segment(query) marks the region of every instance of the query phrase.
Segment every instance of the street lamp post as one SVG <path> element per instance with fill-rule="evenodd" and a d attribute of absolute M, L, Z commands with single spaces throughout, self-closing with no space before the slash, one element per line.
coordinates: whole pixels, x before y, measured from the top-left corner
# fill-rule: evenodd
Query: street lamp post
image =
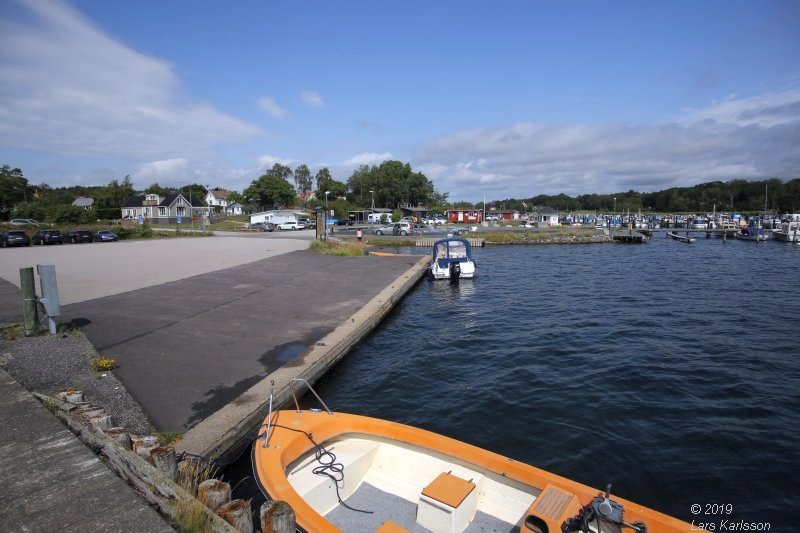
<path fill-rule="evenodd" d="M 330 191 L 326 191 L 324 192 L 325 198 L 325 211 L 324 215 L 325 215 L 324 221 L 325 233 L 325 241 L 329 240 L 328 239 L 328 215 L 329 217 L 328 208 L 328 196 L 330 193 Z"/>
<path fill-rule="evenodd" d="M 374 212 L 374 190 L 370 190 L 369 192 L 371 195 L 371 207 Z"/>

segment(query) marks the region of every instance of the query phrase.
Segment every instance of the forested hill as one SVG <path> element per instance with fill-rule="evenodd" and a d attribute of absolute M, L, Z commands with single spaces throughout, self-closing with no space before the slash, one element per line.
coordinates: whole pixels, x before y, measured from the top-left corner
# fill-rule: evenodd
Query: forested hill
<path fill-rule="evenodd" d="M 540 195 L 530 198 L 501 200 L 492 202 L 492 206 L 523 210 L 532 206 L 548 206 L 561 211 L 576 211 L 581 210 L 611 212 L 616 204 L 617 211 L 637 210 L 660 212 L 711 212 L 715 205 L 717 211 L 747 211 L 760 212 L 764 210 L 766 192 L 767 210 L 778 213 L 796 213 L 800 208 L 800 177 L 787 181 L 773 179 L 761 181 L 734 180 L 727 182 L 716 181 L 700 184 L 690 187 L 675 187 L 656 192 L 641 193 L 632 190 L 625 192 L 605 194 L 588 194 L 572 197 L 565 194 L 553 195 Z"/>

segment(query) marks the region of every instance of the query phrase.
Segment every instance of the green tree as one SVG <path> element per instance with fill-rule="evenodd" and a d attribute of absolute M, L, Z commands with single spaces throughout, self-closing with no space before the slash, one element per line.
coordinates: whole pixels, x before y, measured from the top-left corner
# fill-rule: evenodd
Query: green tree
<path fill-rule="evenodd" d="M 298 191 L 302 193 L 306 193 L 312 190 L 313 184 L 311 173 L 307 165 L 301 164 L 294 170 L 294 179 Z"/>
<path fill-rule="evenodd" d="M 287 181 L 294 175 L 290 167 L 279 163 L 275 163 L 272 168 L 268 170 L 265 174 L 270 176 L 283 179 Z"/>
<path fill-rule="evenodd" d="M 31 196 L 29 189 L 28 180 L 24 177 L 21 169 L 17 168 L 12 169 L 9 165 L 5 164 L 0 167 L 0 212 L 9 212 L 19 203 L 25 203 Z"/>
<path fill-rule="evenodd" d="M 172 190 L 165 187 L 160 186 L 157 182 L 149 186 L 143 191 L 147 194 L 155 194 L 161 196 L 165 196 L 171 192 Z"/>
<path fill-rule="evenodd" d="M 294 189 L 286 179 L 267 173 L 252 182 L 250 186 L 244 190 L 243 195 L 248 201 L 253 200 L 265 207 L 273 207 L 283 205 L 291 205 L 294 199 L 296 194 Z"/>
<path fill-rule="evenodd" d="M 202 185 L 195 183 L 179 188 L 177 192 L 178 192 L 188 199 L 191 199 L 193 205 L 205 205 L 205 198 L 207 194 L 207 189 Z"/>
<path fill-rule="evenodd" d="M 353 200 L 359 199 L 363 205 L 368 199 L 371 203 L 374 194 L 375 205 L 385 207 L 396 207 L 403 203 L 415 205 L 428 204 L 434 197 L 434 188 L 432 182 L 422 173 L 413 171 L 409 164 L 390 160 L 382 162 L 379 166 L 368 167 L 364 165 L 355 170 L 348 180 L 347 185 Z"/>

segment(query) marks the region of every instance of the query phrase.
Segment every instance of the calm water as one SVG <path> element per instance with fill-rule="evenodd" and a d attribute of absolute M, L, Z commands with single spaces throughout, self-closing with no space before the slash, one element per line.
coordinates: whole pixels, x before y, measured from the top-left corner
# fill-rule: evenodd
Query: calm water
<path fill-rule="evenodd" d="M 795 474 L 800 471 L 798 436 L 800 411 L 800 246 L 700 239 L 692 246 L 657 237 L 644 246 L 606 245 L 491 247 L 477 252 L 479 278 L 457 284 L 424 280 L 398 305 L 387 321 L 320 382 L 317 389 L 332 409 L 383 418 L 427 428 L 597 487 L 613 481 L 615 493 L 688 521 L 692 504 L 732 503 L 735 511 L 728 518 L 771 522 L 773 532 L 798 530 L 788 520 L 799 517 L 800 496 Z"/>

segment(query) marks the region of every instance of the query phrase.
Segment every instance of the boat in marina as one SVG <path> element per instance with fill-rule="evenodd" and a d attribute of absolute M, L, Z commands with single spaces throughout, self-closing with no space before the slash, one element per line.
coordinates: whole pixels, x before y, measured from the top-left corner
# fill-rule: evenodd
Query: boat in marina
<path fill-rule="evenodd" d="M 748 241 L 763 242 L 769 239 L 769 231 L 763 228 L 753 227 L 747 227 L 741 229 L 737 236 L 738 239 Z"/>
<path fill-rule="evenodd" d="M 696 239 L 691 237 L 678 235 L 677 233 L 671 232 L 667 232 L 667 234 L 666 235 L 674 240 L 680 241 L 686 243 L 693 243 L 697 240 Z"/>
<path fill-rule="evenodd" d="M 475 273 L 475 263 L 472 257 L 471 246 L 467 239 L 456 237 L 449 237 L 444 239 L 440 239 L 434 242 L 433 247 L 433 257 L 430 266 L 430 271 L 433 278 L 438 280 L 445 279 L 455 280 L 463 278 L 470 279 L 474 277 Z"/>
<path fill-rule="evenodd" d="M 774 239 L 783 242 L 791 242 L 800 243 L 800 215 L 796 214 L 792 214 L 781 223 L 780 227 L 772 232 Z"/>
<path fill-rule="evenodd" d="M 363 531 L 390 532 L 420 530 L 439 532 L 516 531 L 548 532 L 593 531 L 646 533 L 689 531 L 689 524 L 610 494 L 610 486 L 602 491 L 468 444 L 418 428 L 374 418 L 331 411 L 310 387 L 324 409 L 301 410 L 295 397 L 296 410 L 282 410 L 268 413 L 252 449 L 254 476 L 267 499 L 286 501 L 295 512 L 298 529 L 312 532 Z"/>

